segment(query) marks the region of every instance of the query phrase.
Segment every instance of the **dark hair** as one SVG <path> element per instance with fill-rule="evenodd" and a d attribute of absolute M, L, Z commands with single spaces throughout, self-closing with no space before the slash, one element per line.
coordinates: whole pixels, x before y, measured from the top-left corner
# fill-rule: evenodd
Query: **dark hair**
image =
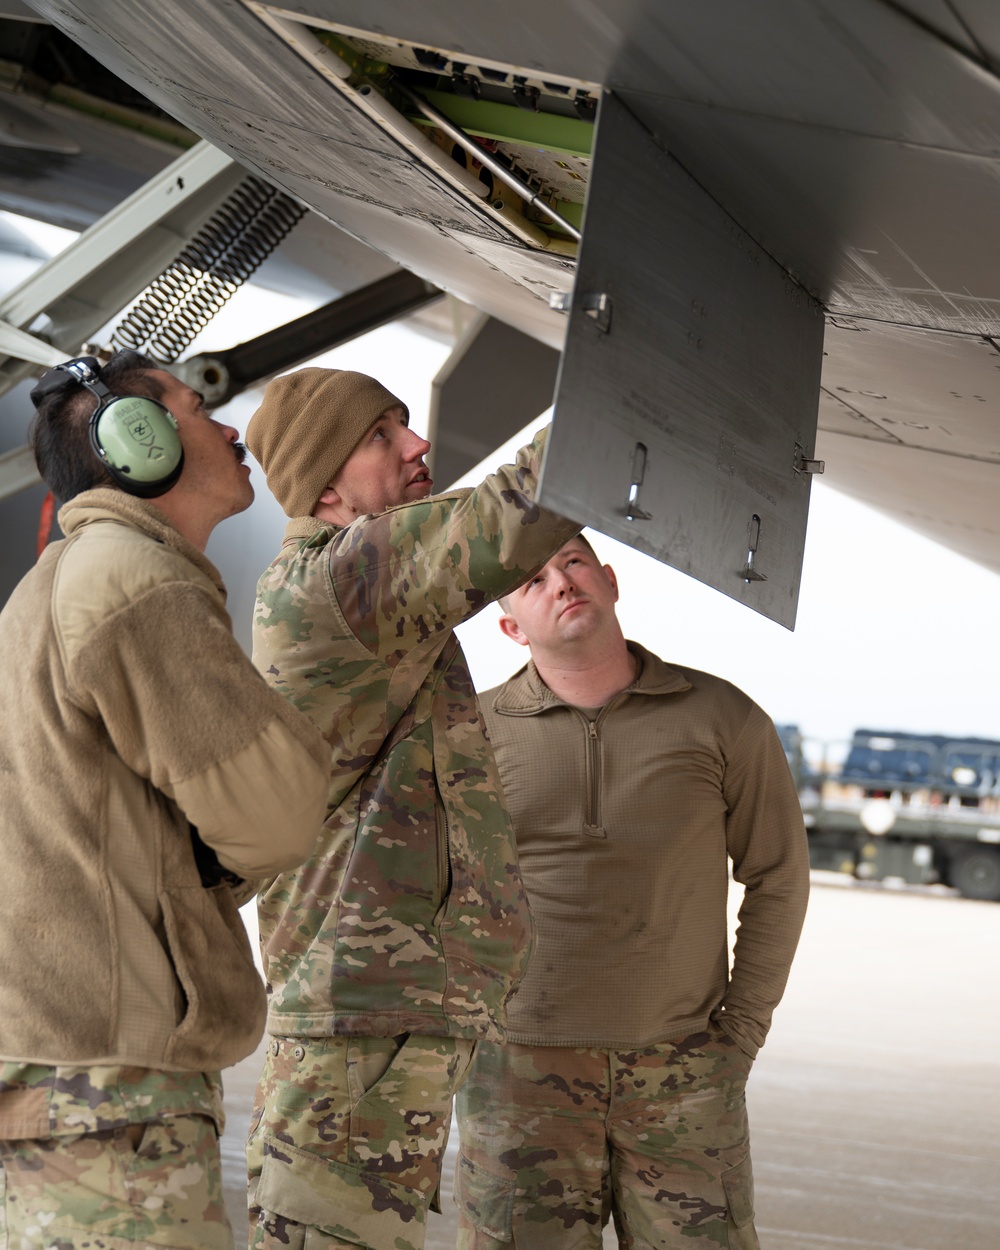
<path fill-rule="evenodd" d="M 84 491 L 95 487 L 116 485 L 91 447 L 88 430 L 89 421 L 99 401 L 95 395 L 67 373 L 65 386 L 41 401 L 29 429 L 29 439 L 40 475 L 58 501 L 64 503 Z M 140 395 L 159 400 L 163 393 L 162 384 L 149 373 L 162 369 L 161 365 L 139 352 L 126 350 L 117 352 L 100 371 L 100 379 L 114 395 Z"/>

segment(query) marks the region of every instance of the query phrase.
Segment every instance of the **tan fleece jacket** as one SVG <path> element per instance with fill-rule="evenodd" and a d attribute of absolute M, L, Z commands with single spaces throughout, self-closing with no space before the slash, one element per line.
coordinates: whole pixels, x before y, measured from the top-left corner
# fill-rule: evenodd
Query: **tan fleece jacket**
<path fill-rule="evenodd" d="M 313 728 L 263 682 L 233 638 L 218 572 L 152 505 L 107 488 L 81 494 L 59 512 L 66 539 L 49 547 L 0 613 L 0 840 L 5 888 L 0 917 L 0 1058 L 51 1064 L 127 1063 L 152 1068 L 211 1070 L 233 1063 L 254 1049 L 264 1026 L 264 994 L 236 906 L 253 888 L 205 887 L 194 855 L 190 824 L 229 872 L 255 878 L 295 866 L 308 855 L 324 817 L 329 751 Z"/>
<path fill-rule="evenodd" d="M 518 842 L 521 873 L 537 928 L 537 942 L 524 980 L 508 1007 L 509 1038 L 522 1044 L 624 1048 L 680 1038 L 701 1029 L 713 1015 L 752 1057 L 763 1042 L 786 981 L 803 920 L 808 892 L 808 851 L 800 806 L 780 742 L 767 715 L 740 690 L 711 674 L 669 666 L 640 646 L 628 644 L 642 665 L 634 684 L 610 701 L 595 718 L 556 699 L 531 665 L 480 698 Z M 735 879 L 746 886 L 731 976 L 727 933 L 728 856 Z"/>

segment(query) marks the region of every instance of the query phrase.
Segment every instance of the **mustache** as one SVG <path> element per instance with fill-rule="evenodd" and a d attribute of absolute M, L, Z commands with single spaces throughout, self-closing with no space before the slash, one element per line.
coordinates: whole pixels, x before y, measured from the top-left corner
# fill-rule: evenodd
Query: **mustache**
<path fill-rule="evenodd" d="M 242 464 L 245 460 L 247 455 L 247 449 L 245 445 L 240 442 L 233 443 L 233 451 L 238 463 Z"/>

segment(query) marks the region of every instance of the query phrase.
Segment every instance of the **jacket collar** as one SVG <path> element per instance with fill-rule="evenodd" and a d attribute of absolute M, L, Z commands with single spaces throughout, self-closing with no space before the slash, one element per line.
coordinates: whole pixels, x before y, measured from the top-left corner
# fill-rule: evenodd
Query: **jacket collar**
<path fill-rule="evenodd" d="M 557 698 L 541 679 L 532 660 L 497 689 L 492 705 L 495 712 L 505 715 L 534 715 L 555 707 L 567 706 L 564 701 Z M 672 667 L 636 642 L 627 641 L 628 648 L 639 662 L 639 671 L 633 683 L 626 688 L 629 693 L 647 695 L 658 695 L 675 693 L 690 689 L 691 684 L 681 671 Z"/>
<path fill-rule="evenodd" d="M 211 581 L 225 600 L 226 590 L 221 575 L 213 563 L 196 547 L 185 538 L 150 501 L 137 498 L 115 488 L 99 487 L 78 494 L 61 507 L 57 517 L 60 527 L 68 537 L 95 523 L 110 523 L 124 524 L 139 530 L 154 540 L 174 550 L 188 560 Z"/>
<path fill-rule="evenodd" d="M 322 531 L 330 533 L 342 528 L 331 522 L 320 520 L 310 515 L 292 518 L 286 525 L 282 545 L 292 542 L 299 544 L 304 540 L 310 539 Z"/>

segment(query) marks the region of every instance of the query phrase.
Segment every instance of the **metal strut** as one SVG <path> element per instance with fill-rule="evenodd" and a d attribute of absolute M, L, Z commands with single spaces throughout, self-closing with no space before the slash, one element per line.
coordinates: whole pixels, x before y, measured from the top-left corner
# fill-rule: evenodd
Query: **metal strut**
<path fill-rule="evenodd" d="M 112 333 L 111 346 L 144 351 L 163 364 L 174 363 L 189 344 L 298 223 L 308 210 L 291 198 L 255 176 L 250 176 L 233 192 L 171 264 L 150 285 Z"/>

